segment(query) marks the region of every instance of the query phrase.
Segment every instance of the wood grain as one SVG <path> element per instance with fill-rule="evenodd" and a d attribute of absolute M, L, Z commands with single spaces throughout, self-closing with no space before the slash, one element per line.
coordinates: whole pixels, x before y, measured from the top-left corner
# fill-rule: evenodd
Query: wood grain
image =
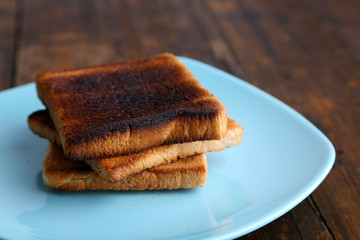
<path fill-rule="evenodd" d="M 90 65 L 103 64 L 139 57 L 134 34 L 132 29 L 128 22 L 126 5 L 124 1 L 65 1 L 60 4 L 55 1 L 37 0 L 39 1 L 27 1 L 24 8 L 26 13 L 42 13 L 37 15 L 29 14 L 24 14 L 24 28 L 22 36 L 21 47 L 19 51 L 18 68 L 16 83 L 21 84 L 33 81 L 35 74 L 38 73 L 58 69 L 65 69 Z"/>
<path fill-rule="evenodd" d="M 306 117 L 330 138 L 337 150 L 337 159 L 329 176 L 310 196 L 295 208 L 277 220 L 254 232 L 240 239 L 359 239 L 360 231 L 360 126 L 360 1 L 351 0 L 335 1 L 246 0 L 242 1 L 228 0 L 177 1 L 157 0 L 152 1 L 114 0 L 100 1 L 96 0 L 54 1 L 41 0 L 25 1 L 21 0 L 13 1 L 0 0 L 0 90 L 33 81 L 36 73 L 57 69 L 63 69 L 151 56 L 161 52 L 169 52 L 201 60 L 242 78 L 268 92 L 288 104 Z"/>
<path fill-rule="evenodd" d="M 13 86 L 13 80 L 12 82 L 13 75 L 16 70 L 13 68 L 15 59 L 16 51 L 16 35 L 18 32 L 17 27 L 17 23 L 19 19 L 19 11 L 20 11 L 17 7 L 17 1 L 10 1 L 0 0 L 0 64 L 0 91 Z"/>

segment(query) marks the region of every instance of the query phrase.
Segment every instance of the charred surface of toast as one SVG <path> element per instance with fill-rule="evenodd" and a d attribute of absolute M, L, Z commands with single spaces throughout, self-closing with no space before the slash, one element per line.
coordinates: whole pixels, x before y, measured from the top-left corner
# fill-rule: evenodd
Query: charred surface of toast
<path fill-rule="evenodd" d="M 203 130 L 203 136 L 184 135 L 182 139 L 171 138 L 158 141 L 157 145 L 218 138 L 222 137 L 226 128 L 226 109 L 208 90 L 204 89 L 185 66 L 178 61 L 176 57 L 170 54 L 162 54 L 153 58 L 80 69 L 52 72 L 38 75 L 36 79 L 39 96 L 42 101 L 49 108 L 56 127 L 59 132 L 67 154 L 75 159 L 94 157 L 96 158 L 113 154 L 120 154 L 125 153 L 117 150 L 97 156 L 80 156 L 72 155 L 71 150 L 66 146 L 79 145 L 101 138 L 105 140 L 114 134 L 124 133 L 131 137 L 133 132 L 145 130 L 154 134 L 158 129 L 166 129 L 175 120 L 181 119 L 182 123 L 194 121 L 199 123 L 203 120 L 209 123 L 213 119 L 222 119 L 223 126 L 210 126 L 216 129 L 222 129 L 213 132 Z M 156 145 L 145 145 L 143 149 L 138 148 L 126 150 L 127 154 L 133 151 L 140 151 Z"/>
<path fill-rule="evenodd" d="M 69 128 L 71 135 L 67 135 L 68 143 L 73 144 L 80 144 L 95 137 L 104 137 L 115 132 L 125 132 L 133 130 L 157 127 L 168 124 L 173 120 L 181 116 L 190 120 L 193 118 L 213 118 L 218 114 L 219 110 L 217 104 L 210 100 L 204 99 L 197 102 L 192 101 L 203 98 L 205 90 L 194 87 L 192 83 L 174 83 L 164 82 L 162 86 L 156 84 L 130 87 L 121 89 L 121 91 L 109 91 L 103 94 L 93 94 L 90 92 L 79 94 L 73 94 L 72 97 L 68 97 L 59 99 L 58 104 L 64 108 L 64 118 L 76 120 Z M 73 106 L 83 106 L 75 108 Z"/>

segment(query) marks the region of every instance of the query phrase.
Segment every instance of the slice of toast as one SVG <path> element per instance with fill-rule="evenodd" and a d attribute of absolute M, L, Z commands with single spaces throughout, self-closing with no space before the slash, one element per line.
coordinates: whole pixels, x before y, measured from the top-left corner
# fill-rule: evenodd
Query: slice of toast
<path fill-rule="evenodd" d="M 149 168 L 169 163 L 175 160 L 200 153 L 204 153 L 212 151 L 218 151 L 240 144 L 242 137 L 243 130 L 241 126 L 237 124 L 234 120 L 228 119 L 228 131 L 224 138 L 220 140 L 197 141 L 178 144 L 163 145 L 138 153 L 108 158 L 92 160 L 86 160 L 86 163 L 90 165 L 94 171 L 104 179 L 110 182 L 116 182 L 128 176 Z M 57 143 L 60 147 L 60 139 L 56 132 L 53 124 L 47 111 L 45 110 L 35 112 L 29 116 L 28 121 L 29 126 L 32 131 L 40 136 L 48 139 L 52 142 Z"/>
<path fill-rule="evenodd" d="M 188 142 L 192 141 L 221 139 L 225 136 L 227 127 L 227 118 L 226 109 L 215 96 L 205 89 L 201 85 L 193 75 L 177 57 L 171 54 L 161 54 L 151 58 L 72 70 L 56 71 L 37 75 L 36 84 L 38 95 L 41 100 L 49 110 L 51 117 L 58 132 L 65 155 L 75 160 L 81 160 L 101 158 L 143 151 L 150 148 L 166 144 Z"/>
<path fill-rule="evenodd" d="M 200 187 L 205 184 L 207 176 L 207 164 L 205 154 L 201 154 L 182 159 L 169 164 L 145 170 L 132 176 L 127 177 L 116 183 L 110 183 L 99 177 L 84 161 L 75 161 L 65 157 L 61 148 L 50 142 L 47 155 L 44 161 L 42 173 L 45 185 L 49 187 L 65 191 L 100 190 L 145 190 L 191 188 Z"/>

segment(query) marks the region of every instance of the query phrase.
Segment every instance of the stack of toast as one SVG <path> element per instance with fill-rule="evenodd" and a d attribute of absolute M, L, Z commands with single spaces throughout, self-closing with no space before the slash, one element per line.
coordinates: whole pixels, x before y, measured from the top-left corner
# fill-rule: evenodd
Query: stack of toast
<path fill-rule="evenodd" d="M 58 71 L 41 74 L 36 77 L 36 85 L 39 98 L 47 108 L 33 113 L 27 118 L 30 129 L 38 135 L 51 140 L 43 166 L 43 178 L 46 186 L 66 191 L 97 190 L 131 190 L 192 188 L 204 186 L 207 176 L 206 152 L 217 151 L 240 144 L 243 130 L 235 121 L 228 118 L 226 109 L 217 98 L 204 88 L 187 68 L 173 54 L 161 54 L 151 58 L 72 70 Z"/>

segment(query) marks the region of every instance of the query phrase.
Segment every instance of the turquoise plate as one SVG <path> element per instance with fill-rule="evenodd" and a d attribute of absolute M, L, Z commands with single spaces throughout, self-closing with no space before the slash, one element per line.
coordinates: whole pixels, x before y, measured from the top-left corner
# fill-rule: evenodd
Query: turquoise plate
<path fill-rule="evenodd" d="M 48 189 L 42 185 L 41 169 L 47 146 L 47 141 L 38 137 L 29 131 L 26 120 L 30 113 L 44 107 L 37 98 L 34 83 L 0 92 L 0 229 L 0 238 L 11 239 L 197 239 L 222 239 L 235 238 L 255 230 L 274 220 L 294 207 L 309 195 L 324 179 L 329 172 L 335 160 L 335 151 L 330 141 L 316 127 L 294 110 L 268 94 L 249 84 L 235 77 L 208 65 L 192 59 L 180 57 L 206 88 L 216 95 L 227 108 L 228 115 L 244 127 L 244 136 L 241 145 L 224 151 L 208 154 L 208 180 L 205 187 L 190 190 L 129 192 L 96 192 L 64 193 Z"/>

